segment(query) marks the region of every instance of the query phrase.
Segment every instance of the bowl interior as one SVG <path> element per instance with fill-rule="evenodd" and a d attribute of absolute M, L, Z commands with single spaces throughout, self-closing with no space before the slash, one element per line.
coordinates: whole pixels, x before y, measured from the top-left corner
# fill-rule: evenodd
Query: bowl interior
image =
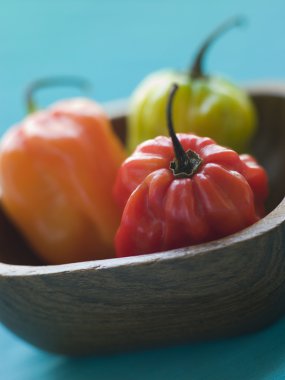
<path fill-rule="evenodd" d="M 251 152 L 266 169 L 269 177 L 270 189 L 270 195 L 266 205 L 268 212 L 272 211 L 284 198 L 285 190 L 285 181 L 283 180 L 285 171 L 285 127 L 285 96 L 262 93 L 252 93 L 252 98 L 256 106 L 258 117 L 258 130 L 251 147 Z M 41 261 L 36 257 L 28 246 L 23 238 L 8 219 L 0 208 L 0 262 L 8 264 L 21 265 L 42 265 Z M 126 108 L 124 105 L 115 111 L 112 106 L 109 113 L 113 124 L 114 129 L 120 138 L 125 142 L 126 128 Z"/>

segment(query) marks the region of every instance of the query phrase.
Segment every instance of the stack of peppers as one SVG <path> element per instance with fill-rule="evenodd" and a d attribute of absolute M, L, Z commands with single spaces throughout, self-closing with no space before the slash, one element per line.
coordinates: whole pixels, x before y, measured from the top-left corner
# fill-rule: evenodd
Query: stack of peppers
<path fill-rule="evenodd" d="M 265 215 L 264 204 L 268 194 L 267 176 L 264 169 L 248 154 L 239 155 L 234 150 L 245 151 L 255 131 L 256 123 L 254 108 L 249 98 L 244 92 L 225 80 L 205 75 L 202 69 L 203 56 L 216 37 L 233 26 L 241 24 L 239 19 L 233 19 L 219 27 L 203 44 L 188 74 L 171 71 L 164 71 L 147 78 L 135 92 L 131 105 L 127 146 L 134 153 L 125 160 L 125 150 L 113 132 L 109 120 L 100 106 L 93 101 L 81 98 L 62 101 L 45 110 L 34 112 L 19 124 L 10 129 L 2 139 L 0 147 L 0 166 L 1 200 L 4 210 L 26 238 L 34 250 L 45 262 L 56 264 L 79 261 L 146 254 L 207 242 L 237 232 L 254 223 Z M 173 107 L 175 123 L 180 133 L 176 135 L 173 124 Z M 179 83 L 176 106 L 173 101 L 178 88 L 173 82 Z M 34 111 L 34 104 L 30 102 L 30 110 Z M 167 129 L 170 137 L 164 136 Z M 144 140 L 160 135 L 151 140 Z"/>

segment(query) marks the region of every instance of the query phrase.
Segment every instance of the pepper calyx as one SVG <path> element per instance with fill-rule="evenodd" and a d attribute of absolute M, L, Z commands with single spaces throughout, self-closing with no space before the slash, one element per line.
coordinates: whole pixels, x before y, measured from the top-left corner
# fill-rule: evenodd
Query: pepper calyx
<path fill-rule="evenodd" d="M 175 178 L 191 178 L 198 170 L 203 161 L 201 157 L 195 152 L 191 150 L 189 150 L 185 152 L 187 156 L 187 161 L 183 161 L 182 164 L 175 158 L 174 160 L 170 162 L 170 166 L 169 167 L 172 171 Z"/>

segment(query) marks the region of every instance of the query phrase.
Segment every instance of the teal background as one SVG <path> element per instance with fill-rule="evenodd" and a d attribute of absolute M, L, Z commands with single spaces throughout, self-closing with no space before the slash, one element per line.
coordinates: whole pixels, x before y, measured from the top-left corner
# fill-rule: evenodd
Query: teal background
<path fill-rule="evenodd" d="M 234 30 L 217 42 L 208 55 L 206 65 L 207 71 L 221 73 L 237 82 L 285 78 L 285 4 L 284 0 L 240 0 L 236 2 L 225 0 L 168 0 L 148 0 L 144 1 L 118 0 L 93 1 L 86 0 L 0 0 L 0 134 L 26 114 L 23 99 L 24 89 L 30 81 L 41 77 L 62 74 L 83 76 L 90 79 L 94 87 L 92 96 L 101 102 L 127 97 L 142 78 L 149 73 L 164 67 L 186 68 L 203 38 L 220 22 L 236 14 L 244 14 L 248 19 L 248 25 L 240 30 Z M 267 329 L 255 334 L 229 340 L 179 346 L 107 356 L 79 359 L 62 357 L 41 352 L 11 334 L 4 327 L 0 327 L 0 379 L 4 380 L 123 379 L 139 379 L 248 380 L 285 380 L 285 319 Z M 62 96 L 77 95 L 76 91 L 54 89 L 39 95 L 38 100 L 42 106 Z"/>

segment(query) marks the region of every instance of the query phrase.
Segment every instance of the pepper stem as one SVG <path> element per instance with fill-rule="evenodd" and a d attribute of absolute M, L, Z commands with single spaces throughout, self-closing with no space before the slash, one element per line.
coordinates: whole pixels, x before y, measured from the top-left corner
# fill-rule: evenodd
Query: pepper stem
<path fill-rule="evenodd" d="M 57 86 L 69 86 L 76 87 L 80 89 L 85 92 L 89 92 L 91 87 L 90 82 L 84 79 L 79 77 L 69 76 L 60 76 L 58 77 L 42 78 L 31 83 L 27 88 L 25 94 L 25 102 L 28 115 L 29 114 L 35 112 L 38 108 L 37 104 L 35 100 L 35 93 L 39 90 L 50 87 Z"/>
<path fill-rule="evenodd" d="M 175 156 L 175 160 L 171 161 L 169 166 L 173 173 L 176 178 L 190 178 L 197 172 L 199 168 L 202 163 L 202 159 L 198 154 L 191 150 L 185 151 L 182 146 L 174 130 L 173 124 L 172 111 L 173 105 L 173 101 L 175 94 L 179 87 L 176 83 L 171 88 L 166 110 L 167 118 L 167 125 L 170 137 L 171 137 L 173 145 Z"/>
<path fill-rule="evenodd" d="M 241 16 L 237 16 L 228 20 L 215 29 L 207 38 L 199 49 L 195 59 L 189 71 L 190 77 L 195 79 L 204 77 L 203 63 L 205 55 L 209 48 L 217 38 L 218 38 L 223 34 L 232 28 L 241 26 L 245 24 L 245 18 Z"/>

